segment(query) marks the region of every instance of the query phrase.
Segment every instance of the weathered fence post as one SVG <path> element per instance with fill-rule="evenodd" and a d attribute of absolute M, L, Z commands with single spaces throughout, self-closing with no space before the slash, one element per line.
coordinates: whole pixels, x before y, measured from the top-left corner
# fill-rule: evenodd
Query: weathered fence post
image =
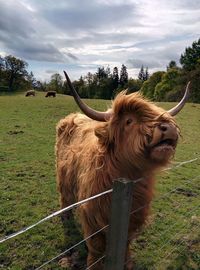
<path fill-rule="evenodd" d="M 132 204 L 133 181 L 126 179 L 117 179 L 114 183 L 113 188 L 111 214 L 110 224 L 108 234 L 108 239 L 107 243 L 106 252 L 105 265 L 104 270 L 123 270 L 124 268 L 125 258 L 127 246 L 128 229 L 129 223 L 130 212 Z"/>

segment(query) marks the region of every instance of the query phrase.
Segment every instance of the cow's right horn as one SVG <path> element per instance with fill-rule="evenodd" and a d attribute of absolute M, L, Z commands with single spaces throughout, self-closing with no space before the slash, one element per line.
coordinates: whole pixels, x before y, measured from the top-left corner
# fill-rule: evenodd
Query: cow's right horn
<path fill-rule="evenodd" d="M 184 106 L 187 101 L 189 97 L 190 91 L 190 82 L 191 84 L 190 80 L 187 84 L 185 92 L 183 97 L 179 103 L 174 107 L 172 109 L 168 110 L 168 113 L 172 116 L 174 116 L 179 113 Z"/>
<path fill-rule="evenodd" d="M 112 115 L 112 113 L 108 112 L 100 112 L 95 110 L 91 108 L 82 101 L 77 92 L 72 84 L 70 79 L 66 72 L 64 71 L 65 76 L 69 87 L 76 102 L 80 109 L 90 118 L 94 120 L 99 121 L 105 122 L 109 120 Z"/>

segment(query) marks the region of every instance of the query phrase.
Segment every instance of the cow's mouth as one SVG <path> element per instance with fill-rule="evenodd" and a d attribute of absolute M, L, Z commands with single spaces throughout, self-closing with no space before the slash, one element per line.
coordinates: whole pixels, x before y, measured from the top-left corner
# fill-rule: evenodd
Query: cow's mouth
<path fill-rule="evenodd" d="M 153 160 L 156 160 L 160 162 L 166 162 L 174 155 L 177 143 L 177 139 L 167 138 L 163 139 L 161 139 L 158 143 L 154 144 L 151 148 L 150 155 Z"/>
<path fill-rule="evenodd" d="M 153 146 L 153 148 L 159 148 L 159 147 L 163 148 L 168 147 L 166 148 L 171 148 L 175 149 L 177 144 L 177 140 L 168 138 L 169 139 L 164 139 L 162 140 L 158 143 Z"/>

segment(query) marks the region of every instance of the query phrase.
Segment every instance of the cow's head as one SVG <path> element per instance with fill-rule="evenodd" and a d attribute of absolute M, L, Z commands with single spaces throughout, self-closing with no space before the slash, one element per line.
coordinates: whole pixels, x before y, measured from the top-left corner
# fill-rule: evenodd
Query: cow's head
<path fill-rule="evenodd" d="M 116 96 L 112 104 L 112 107 L 106 112 L 99 112 L 94 110 L 89 107 L 81 100 L 73 86 L 67 74 L 65 74 L 68 84 L 77 103 L 83 112 L 89 117 L 94 120 L 104 122 L 101 124 L 96 125 L 95 134 L 99 139 L 100 144 L 108 151 L 113 154 L 113 158 L 117 159 L 118 163 L 126 167 L 124 168 L 134 167 L 141 170 L 142 169 L 147 170 L 153 166 L 159 167 L 165 165 L 170 159 L 174 155 L 179 135 L 179 129 L 175 121 L 174 116 L 179 113 L 187 101 L 189 94 L 189 87 L 190 81 L 187 85 L 185 93 L 181 101 L 173 108 L 168 111 L 166 111 L 147 100 L 138 93 L 133 93 L 126 96 L 126 92 L 122 92 Z"/>

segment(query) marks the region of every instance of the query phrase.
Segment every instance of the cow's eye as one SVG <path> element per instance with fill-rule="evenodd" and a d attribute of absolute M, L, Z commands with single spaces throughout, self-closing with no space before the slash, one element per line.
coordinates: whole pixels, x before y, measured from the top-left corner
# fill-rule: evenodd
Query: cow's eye
<path fill-rule="evenodd" d="M 128 120 L 127 118 L 126 124 L 129 125 L 134 121 L 130 118 Z"/>

